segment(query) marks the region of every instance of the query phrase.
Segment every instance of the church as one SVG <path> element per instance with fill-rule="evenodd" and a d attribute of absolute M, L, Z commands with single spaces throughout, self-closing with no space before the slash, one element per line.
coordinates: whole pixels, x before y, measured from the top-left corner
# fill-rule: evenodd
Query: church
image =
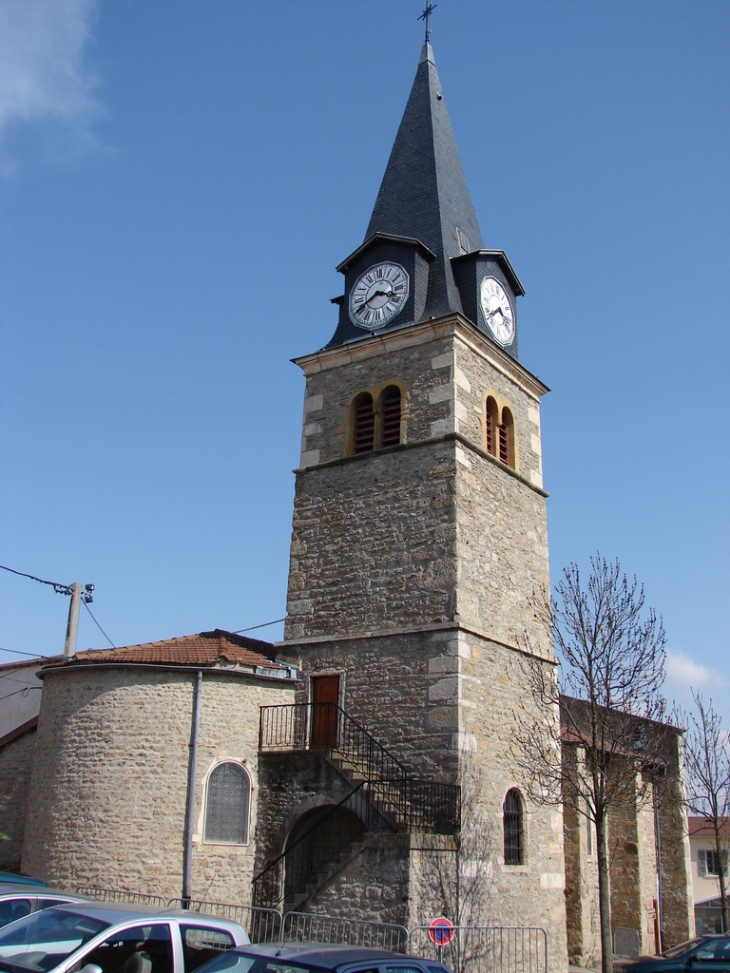
<path fill-rule="evenodd" d="M 517 300 L 525 291 L 505 252 L 485 248 L 459 156 L 428 36 L 364 239 L 338 266 L 344 278 L 334 333 L 327 346 L 295 361 L 306 377 L 283 641 L 275 645 L 219 631 L 127 648 L 82 652 L 42 668 L 43 695 L 38 722 L 0 748 L 0 762 L 21 757 L 33 769 L 21 798 L 27 806 L 21 868 L 60 885 L 112 887 L 176 897 L 360 917 L 414 927 L 444 913 L 458 925 L 539 926 L 547 931 L 552 967 L 596 959 L 599 941 L 593 849 L 584 821 L 530 801 L 513 748 L 521 714 L 532 705 L 525 659 L 537 660 L 549 679 L 557 678 L 549 625 L 534 604 L 550 599 L 546 503 L 542 477 L 540 399 L 549 389 L 519 360 Z M 657 841 L 660 816 L 639 807 L 615 825 L 621 852 L 613 884 L 623 926 L 636 933 L 639 950 L 653 951 L 652 901 L 656 909 L 656 874 L 665 874 L 663 921 L 671 942 L 692 934 L 686 843 L 674 815 L 671 840 Z"/>

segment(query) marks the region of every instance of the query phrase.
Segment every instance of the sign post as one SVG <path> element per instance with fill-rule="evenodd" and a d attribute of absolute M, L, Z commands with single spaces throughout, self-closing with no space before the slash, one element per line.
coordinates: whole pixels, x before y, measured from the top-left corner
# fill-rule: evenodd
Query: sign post
<path fill-rule="evenodd" d="M 443 947 L 451 942 L 455 932 L 453 923 L 447 917 L 437 917 L 430 922 L 429 927 L 429 936 L 431 940 L 438 948 L 438 958 L 439 962 L 443 962 Z"/>

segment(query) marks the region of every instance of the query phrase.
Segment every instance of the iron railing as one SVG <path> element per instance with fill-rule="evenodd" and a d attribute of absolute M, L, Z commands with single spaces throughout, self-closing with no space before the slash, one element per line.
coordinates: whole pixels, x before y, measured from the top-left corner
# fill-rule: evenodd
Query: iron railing
<path fill-rule="evenodd" d="M 148 905 L 163 908 L 167 906 L 167 900 L 160 896 L 151 894 L 121 890 L 116 890 L 87 886 L 76 887 L 76 894 L 89 897 L 98 901 L 140 905 Z"/>
<path fill-rule="evenodd" d="M 372 784 L 367 796 L 374 798 L 378 809 L 391 817 L 396 827 L 410 831 L 418 829 L 436 833 L 453 833 L 460 828 L 460 788 L 456 785 L 422 780 L 410 775 L 408 769 L 377 741 L 365 727 L 334 703 L 304 703 L 262 707 L 260 721 L 260 750 L 268 751 L 320 749 L 326 751 L 355 777 Z"/>
<path fill-rule="evenodd" d="M 410 954 L 437 959 L 445 963 L 456 973 L 548 973 L 548 937 L 545 929 L 538 927 L 455 926 L 450 942 L 439 945 L 430 940 L 430 926 L 420 926 L 410 929 L 408 947 Z"/>
<path fill-rule="evenodd" d="M 289 912 L 283 917 L 282 932 L 282 941 L 313 942 L 369 947 L 395 951 L 403 953 L 407 951 L 408 931 L 405 926 L 374 921 L 353 919 L 311 913 Z"/>
<path fill-rule="evenodd" d="M 233 920 L 243 926 L 252 942 L 264 942 L 279 941 L 281 937 L 282 913 L 277 909 L 195 900 L 185 900 L 181 898 L 169 899 L 166 906 L 172 909 L 182 909 L 197 913 L 206 914 Z"/>

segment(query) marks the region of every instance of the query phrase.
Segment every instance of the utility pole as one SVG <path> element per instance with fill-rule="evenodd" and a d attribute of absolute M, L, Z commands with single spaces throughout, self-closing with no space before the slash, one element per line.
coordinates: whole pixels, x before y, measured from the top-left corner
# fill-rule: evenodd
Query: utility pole
<path fill-rule="evenodd" d="M 83 598 L 84 603 L 88 604 L 93 602 L 92 593 L 94 589 L 94 584 L 86 584 L 83 590 L 79 583 L 74 583 L 63 592 L 71 596 L 64 651 L 64 658 L 73 658 L 76 653 L 76 645 L 80 604 Z"/>

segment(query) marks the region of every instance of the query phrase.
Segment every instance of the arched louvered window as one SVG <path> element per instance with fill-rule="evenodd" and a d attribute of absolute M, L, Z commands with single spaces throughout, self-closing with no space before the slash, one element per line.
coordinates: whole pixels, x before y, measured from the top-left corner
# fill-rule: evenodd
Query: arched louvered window
<path fill-rule="evenodd" d="M 391 446 L 400 444 L 401 402 L 401 390 L 396 386 L 391 386 L 386 388 L 382 394 L 381 403 L 381 447 Z"/>
<path fill-rule="evenodd" d="M 493 455 L 497 456 L 498 410 L 496 400 L 491 396 L 487 398 L 486 407 L 485 423 L 486 431 L 486 447 L 488 452 Z"/>
<path fill-rule="evenodd" d="M 510 410 L 505 407 L 502 411 L 502 421 L 499 427 L 499 459 L 507 465 L 514 468 L 514 421 Z"/>
<path fill-rule="evenodd" d="M 354 433 L 353 440 L 355 453 L 361 453 L 373 450 L 374 444 L 375 417 L 374 412 L 373 399 L 370 393 L 363 393 L 357 397 L 354 406 Z"/>
<path fill-rule="evenodd" d="M 248 844 L 248 837 L 251 787 L 248 773 L 239 763 L 226 762 L 216 766 L 207 781 L 204 840 L 210 842 L 220 842 L 240 844 Z"/>
<path fill-rule="evenodd" d="M 504 865 L 522 865 L 524 860 L 523 821 L 522 799 L 517 789 L 511 789 L 506 795 L 503 806 L 504 856 Z"/>

